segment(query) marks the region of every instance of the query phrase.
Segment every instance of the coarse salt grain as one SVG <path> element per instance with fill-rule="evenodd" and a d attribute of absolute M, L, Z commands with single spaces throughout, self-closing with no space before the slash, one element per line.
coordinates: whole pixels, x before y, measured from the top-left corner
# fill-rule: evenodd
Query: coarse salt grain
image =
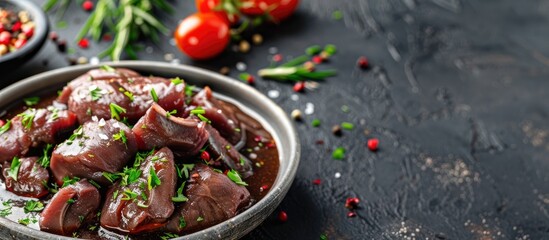
<path fill-rule="evenodd" d="M 292 94 L 291 96 L 291 100 L 296 101 L 300 100 L 299 99 L 299 96 L 296 94 Z"/>
<path fill-rule="evenodd" d="M 100 63 L 100 59 L 97 57 L 91 57 L 89 62 L 91 63 L 89 64 L 96 65 Z"/>
<path fill-rule="evenodd" d="M 334 176 L 336 179 L 337 179 L 341 177 L 341 173 L 337 172 L 336 172 Z"/>
<path fill-rule="evenodd" d="M 236 65 L 237 70 L 241 71 L 245 71 L 247 69 L 247 65 L 243 62 L 238 62 Z"/>
<path fill-rule="evenodd" d="M 269 90 L 268 92 L 268 96 L 271 98 L 278 98 L 280 96 L 280 92 L 277 90 Z"/>
<path fill-rule="evenodd" d="M 103 140 L 108 140 L 109 139 L 107 135 L 101 133 L 97 135 Z"/>
<path fill-rule="evenodd" d="M 250 159 L 256 159 L 257 158 L 257 154 L 253 153 L 250 153 L 249 156 Z"/>
<path fill-rule="evenodd" d="M 306 102 L 306 107 L 304 111 L 305 114 L 310 115 L 314 113 L 314 104 L 310 102 L 308 102 L 307 104 Z"/>

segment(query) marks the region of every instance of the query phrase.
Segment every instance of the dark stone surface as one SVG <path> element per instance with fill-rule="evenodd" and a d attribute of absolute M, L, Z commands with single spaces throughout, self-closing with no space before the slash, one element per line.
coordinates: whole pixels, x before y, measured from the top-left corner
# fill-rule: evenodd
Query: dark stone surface
<path fill-rule="evenodd" d="M 252 73 L 269 64 L 269 47 L 277 47 L 284 56 L 299 55 L 308 45 L 332 43 L 338 46 L 338 52 L 326 66 L 339 70 L 338 76 L 322 82 L 316 90 L 300 94 L 298 101 L 291 100 L 292 85 L 258 79 L 256 87 L 264 93 L 274 89 L 280 91 L 280 97 L 273 99 L 289 113 L 296 108 L 303 110 L 308 101 L 315 105 L 314 114 L 305 116 L 305 123 L 297 124 L 303 146 L 302 160 L 294 185 L 278 209 L 288 212 L 288 222 L 281 224 L 276 219 L 276 212 L 246 239 L 317 239 L 324 233 L 331 239 L 406 239 L 414 236 L 418 239 L 549 239 L 549 123 L 548 83 L 549 49 L 549 2 L 540 0 L 524 1 L 500 0 L 496 1 L 434 0 L 426 1 L 404 0 L 303 0 L 296 15 L 283 24 L 262 29 L 266 41 L 245 55 L 228 50 L 218 59 L 204 62 L 194 62 L 183 56 L 165 38 L 152 54 L 140 53 L 142 59 L 164 61 L 164 53 L 174 53 L 181 63 L 195 65 L 216 71 L 223 66 L 232 66 L 231 76 L 239 76 L 234 67 L 238 61 L 245 62 Z M 2 85 L 48 70 L 67 66 L 66 55 L 58 53 L 54 44 L 49 41 L 38 56 L 17 70 L 3 74 Z M 66 14 L 70 28 L 57 30 L 61 37 L 70 41 L 87 14 L 75 6 Z M 194 11 L 193 1 L 177 1 L 177 13 L 165 20 L 168 26 L 173 29 L 179 19 Z M 348 218 L 344 205 L 346 197 L 359 197 L 361 201 L 356 218 Z M 338 137 L 332 136 L 331 127 L 343 121 L 355 123 L 355 129 Z M 359 70 L 355 65 L 356 58 L 366 55 L 374 65 L 370 71 Z M 347 155 L 343 161 L 331 160 L 331 152 L 337 145 L 347 148 Z M 365 143 L 370 136 L 380 138 L 380 150 L 375 153 L 368 151 Z M 94 43 L 89 50 L 78 50 L 76 55 L 93 56 L 107 45 Z M 330 17 L 334 10 L 342 10 L 344 20 L 336 21 Z M 319 129 L 312 128 L 309 123 L 315 117 L 323 122 Z M 340 111 L 342 104 L 350 107 L 350 113 Z M 323 182 L 314 186 L 311 181 L 318 178 Z M 314 144 L 318 140 L 324 140 L 324 145 Z M 333 177 L 336 172 L 341 174 L 340 178 Z"/>

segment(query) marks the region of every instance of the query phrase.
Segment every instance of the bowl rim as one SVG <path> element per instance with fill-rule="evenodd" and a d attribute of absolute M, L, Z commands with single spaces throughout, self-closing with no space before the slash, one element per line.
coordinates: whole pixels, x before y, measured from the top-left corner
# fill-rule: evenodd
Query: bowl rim
<path fill-rule="evenodd" d="M 2 0 L 6 4 L 10 4 L 16 7 L 16 9 L 28 11 L 31 17 L 35 24 L 35 29 L 33 35 L 27 43 L 21 48 L 4 56 L 0 56 L 0 63 L 8 62 L 21 57 L 32 53 L 35 49 L 40 47 L 45 40 L 49 29 L 49 24 L 48 19 L 44 11 L 36 4 L 28 0 Z"/>
<path fill-rule="evenodd" d="M 163 62 L 147 61 L 121 61 L 117 62 L 102 62 L 101 65 L 106 65 L 114 67 L 124 67 L 138 71 L 143 71 L 139 68 L 157 68 L 159 72 L 165 71 L 169 69 L 195 75 L 213 79 L 213 80 L 231 88 L 239 89 L 246 92 L 265 104 L 270 108 L 264 111 L 271 111 L 280 117 L 278 120 L 284 128 L 284 132 L 279 135 L 286 135 L 290 138 L 283 140 L 289 142 L 289 149 L 283 149 L 289 152 L 288 165 L 283 169 L 281 164 L 274 184 L 270 190 L 263 198 L 248 209 L 234 217 L 206 229 L 190 234 L 181 236 L 175 239 L 202 239 L 205 237 L 221 238 L 223 233 L 231 230 L 234 226 L 246 223 L 251 225 L 242 231 L 234 233 L 231 235 L 240 238 L 258 226 L 263 221 L 257 222 L 250 222 L 256 215 L 265 214 L 265 219 L 277 207 L 285 196 L 291 186 L 296 175 L 300 159 L 301 150 L 301 146 L 297 132 L 294 125 L 282 108 L 256 89 L 242 82 L 226 76 L 211 71 L 188 65 L 177 65 Z M 10 85 L 0 91 L 0 99 L 9 92 L 19 91 L 23 89 L 34 89 L 27 92 L 34 92 L 38 90 L 42 87 L 50 86 L 54 86 L 58 83 L 44 83 L 43 78 L 50 78 L 64 74 L 73 73 L 83 73 L 91 69 L 99 67 L 99 65 L 91 65 L 70 66 L 41 73 L 27 78 Z M 52 234 L 21 225 L 6 218 L 0 217 L 0 227 L 6 227 L 17 233 L 22 235 L 39 239 L 75 239 L 73 238 Z M 5 106 L 9 106 L 12 102 L 7 102 Z M 231 97 L 228 94 L 223 96 Z M 268 209 L 270 205 L 273 209 Z M 68 78 L 66 82 L 71 81 Z"/>

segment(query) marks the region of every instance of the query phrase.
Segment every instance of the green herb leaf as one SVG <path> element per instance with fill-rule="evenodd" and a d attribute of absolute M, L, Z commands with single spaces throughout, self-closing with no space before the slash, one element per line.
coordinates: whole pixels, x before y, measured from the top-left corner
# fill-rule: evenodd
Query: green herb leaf
<path fill-rule="evenodd" d="M 33 200 L 28 200 L 30 201 L 27 201 L 24 207 L 24 211 L 25 213 L 34 212 L 39 212 L 43 210 L 44 208 L 44 206 L 42 202 L 37 201 Z"/>
<path fill-rule="evenodd" d="M 62 180 L 63 182 L 62 188 L 76 183 L 81 179 L 77 177 L 71 178 L 69 176 L 65 176 Z"/>
<path fill-rule="evenodd" d="M 194 164 L 182 164 L 182 166 L 180 169 L 178 165 L 177 167 L 177 171 L 178 175 L 179 178 L 183 178 L 184 175 L 184 179 L 188 179 L 190 171 L 194 168 Z"/>
<path fill-rule="evenodd" d="M 186 226 L 187 225 L 185 220 L 183 216 L 179 218 L 179 228 L 185 228 Z"/>
<path fill-rule="evenodd" d="M 19 116 L 23 117 L 22 118 L 21 122 L 25 129 L 31 129 L 33 124 L 34 118 L 36 113 L 36 109 L 32 108 L 31 108 L 26 111 L 18 115 Z"/>
<path fill-rule="evenodd" d="M 348 130 L 353 130 L 354 126 L 354 124 L 347 122 L 342 122 L 341 125 L 342 128 Z"/>
<path fill-rule="evenodd" d="M 184 82 L 183 80 L 178 77 L 171 79 L 171 82 L 175 85 L 183 84 Z"/>
<path fill-rule="evenodd" d="M 338 160 L 342 160 L 345 156 L 345 152 L 346 152 L 345 148 L 341 147 L 339 147 L 335 149 L 332 154 L 332 158 Z"/>
<path fill-rule="evenodd" d="M 18 223 L 26 226 L 29 224 L 30 224 L 30 220 L 27 216 L 27 218 L 21 219 L 18 220 Z"/>
<path fill-rule="evenodd" d="M 103 172 L 102 175 L 104 177 L 112 183 L 113 183 L 121 177 L 118 173 Z"/>
<path fill-rule="evenodd" d="M 242 180 L 242 179 L 239 173 L 233 169 L 227 172 L 227 174 L 228 178 L 238 185 L 244 186 L 248 186 L 248 184 Z"/>
<path fill-rule="evenodd" d="M 200 222 L 204 220 L 204 218 L 200 216 L 195 220 L 198 222 Z"/>
<path fill-rule="evenodd" d="M 0 210 L 0 217 L 6 217 L 12 214 L 12 207 L 10 207 Z"/>
<path fill-rule="evenodd" d="M 152 97 L 154 102 L 158 102 L 159 100 L 158 96 L 154 88 L 151 88 L 150 93 Z"/>
<path fill-rule="evenodd" d="M 148 180 L 147 178 L 148 185 L 148 189 L 151 190 L 155 187 L 161 185 L 161 181 L 158 177 L 153 167 L 151 167 L 149 173 Z"/>
<path fill-rule="evenodd" d="M 18 174 L 21 163 L 19 158 L 18 157 L 14 157 L 12 160 L 10 168 L 8 171 L 8 177 L 10 177 L 15 181 L 19 180 L 18 179 Z"/>
<path fill-rule="evenodd" d="M 166 113 L 166 117 L 168 118 L 173 115 L 176 114 L 177 114 L 178 111 L 175 109 L 171 111 L 167 111 Z"/>
<path fill-rule="evenodd" d="M 34 97 L 24 98 L 23 100 L 26 105 L 30 107 L 31 106 L 33 106 L 39 103 L 40 99 L 40 97 L 36 97 L 36 96 Z"/>
<path fill-rule="evenodd" d="M 9 120 L 1 127 L 0 128 L 0 135 L 1 135 L 8 131 L 11 127 L 11 120 Z"/>
<path fill-rule="evenodd" d="M 138 194 L 129 189 L 125 189 L 123 193 L 124 198 L 123 196 L 121 199 L 122 200 L 126 200 L 124 201 L 136 199 L 138 195 Z"/>
<path fill-rule="evenodd" d="M 190 111 L 190 113 L 193 115 L 204 114 L 207 112 L 200 106 L 196 108 Z"/>
<path fill-rule="evenodd" d="M 317 54 L 321 52 L 322 50 L 322 48 L 318 45 L 315 45 L 308 47 L 305 51 L 307 55 L 312 56 Z"/>
<path fill-rule="evenodd" d="M 114 103 L 110 103 L 111 118 L 113 118 L 119 120 L 120 120 L 120 114 L 125 113 L 126 113 L 126 109 Z"/>
<path fill-rule="evenodd" d="M 100 68 L 100 69 L 105 71 L 108 72 L 115 72 L 117 71 L 113 68 L 107 65 L 102 65 Z"/>
<path fill-rule="evenodd" d="M 162 237 L 161 235 L 161 239 L 164 240 L 168 240 L 174 238 L 178 238 L 179 236 L 179 235 L 172 233 L 165 233 Z"/>
<path fill-rule="evenodd" d="M 175 202 L 184 202 L 188 201 L 188 199 L 187 197 L 183 195 L 183 192 L 185 185 L 186 182 L 183 182 L 181 186 L 179 187 L 177 191 L 177 195 L 176 197 L 172 197 L 172 201 Z"/>
<path fill-rule="evenodd" d="M 72 198 L 68 199 L 67 202 L 68 204 L 72 204 L 76 202 L 76 200 Z"/>
<path fill-rule="evenodd" d="M 127 138 L 125 134 L 125 131 L 124 130 L 120 130 L 119 133 L 117 133 L 113 135 L 113 139 L 116 141 L 120 141 L 125 144 L 127 143 Z"/>
<path fill-rule="evenodd" d="M 42 156 L 38 159 L 38 162 L 42 167 L 47 168 L 49 167 L 50 163 L 50 151 L 53 147 L 53 145 L 51 144 L 47 144 L 45 148 L 42 150 L 43 152 Z"/>

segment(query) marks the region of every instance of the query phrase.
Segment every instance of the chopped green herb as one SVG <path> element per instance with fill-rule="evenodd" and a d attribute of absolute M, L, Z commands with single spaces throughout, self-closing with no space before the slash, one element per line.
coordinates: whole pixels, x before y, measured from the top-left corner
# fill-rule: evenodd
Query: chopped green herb
<path fill-rule="evenodd" d="M 168 240 L 174 238 L 178 238 L 179 236 L 179 235 L 172 233 L 165 233 L 162 237 L 161 235 L 161 239 L 164 240 Z"/>
<path fill-rule="evenodd" d="M 84 216 L 80 215 L 77 217 L 79 218 L 79 222 L 82 223 L 84 220 Z"/>
<path fill-rule="evenodd" d="M 185 82 L 184 81 L 178 77 L 171 79 L 171 82 L 175 85 L 181 84 Z"/>
<path fill-rule="evenodd" d="M 240 165 L 243 166 L 245 165 L 245 159 L 244 158 L 240 158 Z"/>
<path fill-rule="evenodd" d="M 320 236 L 320 240 L 328 240 L 327 235 L 325 234 L 321 234 Z"/>
<path fill-rule="evenodd" d="M 118 189 L 117 191 L 116 189 L 113 193 L 113 199 L 114 201 L 117 197 L 119 193 Z"/>
<path fill-rule="evenodd" d="M 4 217 L 8 216 L 12 214 L 12 207 L 10 207 L 0 210 L 0 217 Z"/>
<path fill-rule="evenodd" d="M 332 12 L 332 19 L 337 20 L 341 20 L 343 17 L 343 15 L 341 11 L 339 10 L 335 10 L 337 11 Z"/>
<path fill-rule="evenodd" d="M 144 208 L 148 208 L 149 206 L 150 205 L 145 205 L 145 203 L 141 201 L 138 201 L 137 204 L 138 207 Z"/>
<path fill-rule="evenodd" d="M 120 199 L 122 200 L 131 200 L 137 198 L 138 194 L 129 189 L 125 189 L 123 193 L 123 198 Z"/>
<path fill-rule="evenodd" d="M 101 187 L 98 183 L 93 180 L 89 179 L 88 182 L 94 186 L 99 189 L 101 189 Z"/>
<path fill-rule="evenodd" d="M 124 92 L 123 94 L 129 98 L 132 103 L 134 100 L 134 98 L 133 93 L 132 93 L 128 91 L 124 91 Z"/>
<path fill-rule="evenodd" d="M 120 114 L 125 113 L 126 113 L 126 109 L 114 103 L 110 103 L 111 118 L 113 118 L 119 120 L 120 120 Z"/>
<path fill-rule="evenodd" d="M 166 115 L 167 119 L 168 118 L 173 115 L 176 114 L 177 114 L 177 110 L 175 109 L 173 110 L 168 112 L 167 110 Z"/>
<path fill-rule="evenodd" d="M 187 178 L 188 180 L 190 171 L 194 168 L 194 164 L 182 164 L 182 166 L 180 169 L 179 166 L 176 166 L 177 168 L 178 177 L 181 178 L 183 178 L 183 174 L 186 180 Z"/>
<path fill-rule="evenodd" d="M 204 220 L 204 218 L 200 216 L 195 220 L 198 222 L 200 222 Z"/>
<path fill-rule="evenodd" d="M 138 181 L 138 180 L 141 175 L 142 171 L 134 168 L 125 168 L 123 174 L 124 176 L 122 181 L 122 185 L 126 185 L 131 184 Z"/>
<path fill-rule="evenodd" d="M 90 91 L 90 93 L 92 101 L 96 101 L 100 99 L 101 98 L 103 94 L 102 93 L 102 89 L 101 89 L 97 87 L 96 87 Z"/>
<path fill-rule="evenodd" d="M 228 151 L 229 149 L 230 151 L 231 147 L 230 145 L 226 145 L 225 147 Z"/>
<path fill-rule="evenodd" d="M 354 126 L 354 124 L 347 122 L 342 122 L 341 125 L 342 128 L 348 130 L 353 130 Z"/>
<path fill-rule="evenodd" d="M 24 98 L 23 100 L 26 105 L 30 107 L 30 106 L 34 106 L 34 105 L 38 104 L 39 100 L 40 102 L 40 97 L 35 96 L 35 97 Z"/>
<path fill-rule="evenodd" d="M 65 176 L 62 180 L 63 182 L 62 188 L 76 183 L 81 179 L 77 177 L 71 178 L 69 176 Z"/>
<path fill-rule="evenodd" d="M 26 111 L 18 115 L 19 116 L 23 117 L 22 118 L 21 122 L 26 129 L 31 129 L 34 119 L 36 113 L 36 109 L 32 108 L 31 108 Z"/>
<path fill-rule="evenodd" d="M 21 219 L 18 220 L 18 223 L 26 226 L 29 224 L 30 224 L 30 220 L 27 216 L 27 218 Z"/>
<path fill-rule="evenodd" d="M 161 181 L 158 177 L 153 167 L 151 167 L 149 173 L 148 180 L 147 178 L 148 185 L 148 189 L 151 190 L 155 187 L 161 185 Z"/>
<path fill-rule="evenodd" d="M 345 113 L 351 112 L 350 111 L 350 110 L 349 106 L 345 105 L 343 105 L 342 107 L 341 105 L 341 110 Z"/>
<path fill-rule="evenodd" d="M 307 55 L 312 56 L 317 54 L 321 52 L 322 50 L 322 48 L 318 45 L 315 45 L 308 47 L 305 51 Z"/>
<path fill-rule="evenodd" d="M 141 164 L 147 157 L 153 155 L 155 151 L 154 147 L 151 151 L 145 152 L 138 152 L 136 155 L 135 160 L 133 166 L 135 167 L 139 167 Z"/>
<path fill-rule="evenodd" d="M 233 169 L 227 172 L 227 174 L 228 178 L 238 185 L 244 186 L 248 186 L 248 184 L 242 180 L 242 179 L 239 173 Z"/>
<path fill-rule="evenodd" d="M 14 157 L 12 160 L 10 168 L 8 171 L 8 177 L 10 177 L 15 181 L 19 180 L 18 179 L 18 174 L 21 163 L 19 158 L 18 157 Z"/>
<path fill-rule="evenodd" d="M 72 204 L 76 202 L 75 199 L 71 198 L 67 200 L 67 203 Z"/>
<path fill-rule="evenodd" d="M 153 87 L 150 91 L 150 93 L 152 97 L 154 102 L 158 102 L 159 100 L 158 96 L 154 88 Z"/>
<path fill-rule="evenodd" d="M 313 119 L 313 121 L 311 123 L 312 126 L 315 127 L 319 127 L 321 124 L 320 120 L 318 119 Z"/>
<path fill-rule="evenodd" d="M 197 115 L 200 120 L 209 124 L 211 124 L 211 121 L 207 118 L 200 114 L 198 115 Z"/>
<path fill-rule="evenodd" d="M 345 150 L 346 152 L 345 148 L 341 147 L 339 147 L 335 149 L 332 154 L 332 158 L 338 160 L 342 160 L 345 156 Z"/>
<path fill-rule="evenodd" d="M 50 151 L 53 147 L 53 145 L 51 144 L 47 144 L 45 148 L 43 149 L 43 153 L 41 157 L 38 159 L 38 163 L 43 167 L 45 168 L 49 167 L 50 163 Z"/>
<path fill-rule="evenodd" d="M 237 132 L 241 132 L 241 129 L 239 128 L 235 128 L 234 131 Z"/>
<path fill-rule="evenodd" d="M 190 100 L 192 98 L 190 98 L 193 94 L 193 93 L 195 86 L 193 85 L 186 85 L 185 88 L 185 96 L 190 97 L 186 99 Z"/>
<path fill-rule="evenodd" d="M 109 72 L 115 72 L 117 71 L 113 68 L 107 65 L 103 65 L 99 68 L 102 70 Z"/>
<path fill-rule="evenodd" d="M 179 218 L 179 228 L 185 228 L 186 226 L 186 222 L 183 216 Z"/>
<path fill-rule="evenodd" d="M 24 211 L 25 213 L 34 212 L 39 212 L 44 209 L 44 206 L 42 202 L 37 201 L 33 200 L 28 200 L 30 201 L 27 201 L 24 207 Z"/>
<path fill-rule="evenodd" d="M 190 113 L 193 115 L 204 114 L 207 112 L 200 106 L 196 108 L 190 111 Z"/>
<path fill-rule="evenodd" d="M 125 131 L 124 130 L 120 130 L 119 133 L 113 135 L 113 139 L 116 141 L 120 140 L 122 143 L 126 144 L 127 142 L 127 138 L 125 134 Z"/>
<path fill-rule="evenodd" d="M 187 197 L 183 195 L 183 192 L 185 185 L 186 182 L 183 182 L 181 186 L 179 187 L 177 191 L 177 195 L 176 197 L 172 197 L 172 201 L 175 202 L 184 202 L 188 201 L 188 199 Z"/>
<path fill-rule="evenodd" d="M 103 172 L 102 175 L 104 177 L 112 183 L 113 183 L 121 177 L 118 173 Z"/>
<path fill-rule="evenodd" d="M 64 29 L 68 27 L 68 23 L 65 21 L 58 21 L 56 25 L 57 28 L 60 29 Z"/>
<path fill-rule="evenodd" d="M 6 200 L 8 201 L 2 202 L 2 205 L 6 207 L 10 207 L 12 203 L 13 203 L 11 199 Z"/>
<path fill-rule="evenodd" d="M 8 131 L 11 127 L 11 120 L 9 120 L 1 127 L 0 128 L 0 135 L 1 135 Z"/>
<path fill-rule="evenodd" d="M 52 108 L 51 110 L 52 114 L 50 118 L 49 117 L 48 122 L 52 122 L 58 119 L 59 117 L 59 109 L 57 108 Z"/>
<path fill-rule="evenodd" d="M 96 225 L 93 225 L 89 226 L 88 230 L 93 231 L 95 231 L 96 230 L 98 226 Z"/>

